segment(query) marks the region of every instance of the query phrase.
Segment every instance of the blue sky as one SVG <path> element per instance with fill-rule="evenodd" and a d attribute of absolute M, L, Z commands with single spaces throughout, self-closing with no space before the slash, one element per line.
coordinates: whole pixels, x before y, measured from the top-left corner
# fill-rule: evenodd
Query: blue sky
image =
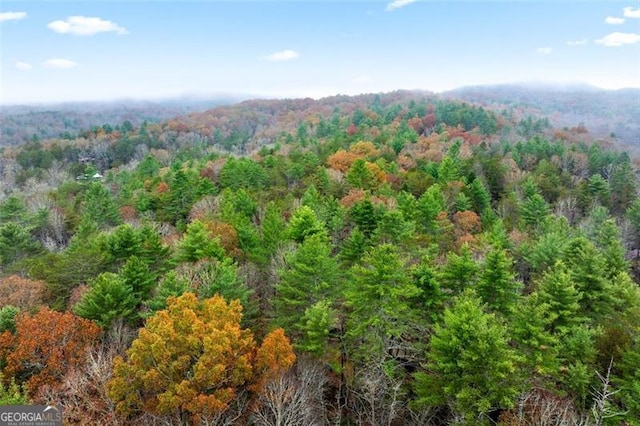
<path fill-rule="evenodd" d="M 316 97 L 410 89 L 441 91 L 468 85 L 525 82 L 548 83 L 586 83 L 605 88 L 640 87 L 640 1 L 432 1 L 428 0 L 364 1 L 162 1 L 3 1 L 0 7 L 0 103 L 9 104 L 132 98 L 157 99 L 189 95 L 243 94 L 272 97 Z"/>

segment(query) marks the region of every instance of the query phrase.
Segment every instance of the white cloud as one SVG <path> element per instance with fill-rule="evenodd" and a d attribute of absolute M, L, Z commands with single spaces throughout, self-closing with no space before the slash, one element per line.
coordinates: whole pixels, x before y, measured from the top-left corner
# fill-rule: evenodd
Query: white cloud
<path fill-rule="evenodd" d="M 589 42 L 588 41 L 587 39 L 580 39 L 582 40 L 567 41 L 567 45 L 573 47 L 578 46 L 585 45 Z"/>
<path fill-rule="evenodd" d="M 631 7 L 626 7 L 622 10 L 624 10 L 624 16 L 628 18 L 640 18 L 640 8 L 635 9 Z"/>
<path fill-rule="evenodd" d="M 602 38 L 595 41 L 598 44 L 608 47 L 618 47 L 631 44 L 640 43 L 640 34 L 632 33 L 627 33 L 615 32 L 609 34 Z"/>
<path fill-rule="evenodd" d="M 417 0 L 395 0 L 389 3 L 388 3 L 385 9 L 387 11 L 393 11 L 415 2 Z"/>
<path fill-rule="evenodd" d="M 71 68 L 78 66 L 78 63 L 75 62 L 70 60 L 57 58 L 55 59 L 51 59 L 44 62 L 44 66 L 48 68 L 68 69 Z"/>
<path fill-rule="evenodd" d="M 287 61 L 295 59 L 300 56 L 298 52 L 293 50 L 282 50 L 284 51 L 275 52 L 267 56 L 266 59 L 270 61 L 277 62 Z"/>
<path fill-rule="evenodd" d="M 72 16 L 64 20 L 53 21 L 47 25 L 48 28 L 58 33 L 64 34 L 83 35 L 92 35 L 103 32 L 114 32 L 119 35 L 123 35 L 128 34 L 128 31 L 124 28 L 113 22 L 96 17 Z"/>
<path fill-rule="evenodd" d="M 2 22 L 12 20 L 19 20 L 24 18 L 28 15 L 27 14 L 26 12 L 4 12 L 0 13 L 0 22 Z"/>
<path fill-rule="evenodd" d="M 21 70 L 31 70 L 32 68 L 33 67 L 29 64 L 24 62 L 19 61 L 15 63 L 15 68 Z"/>
<path fill-rule="evenodd" d="M 552 53 L 552 48 L 548 47 L 544 47 L 536 49 L 537 53 L 541 55 L 548 55 Z"/>
<path fill-rule="evenodd" d="M 606 24 L 617 25 L 623 24 L 625 22 L 625 18 L 608 17 L 604 20 Z"/>

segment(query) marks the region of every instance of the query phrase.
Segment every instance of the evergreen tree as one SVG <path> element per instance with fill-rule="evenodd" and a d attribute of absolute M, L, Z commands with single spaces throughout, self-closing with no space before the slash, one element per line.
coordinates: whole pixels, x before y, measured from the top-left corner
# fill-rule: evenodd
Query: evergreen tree
<path fill-rule="evenodd" d="M 202 281 L 197 290 L 198 296 L 202 299 L 210 298 L 217 294 L 221 295 L 229 303 L 234 300 L 239 300 L 245 311 L 245 318 L 251 315 L 250 297 L 252 292 L 238 276 L 238 265 L 228 258 L 220 260 L 200 261 L 194 267 L 195 273 L 201 277 L 198 281 Z"/>
<path fill-rule="evenodd" d="M 358 262 L 361 258 L 369 245 L 364 234 L 356 226 L 351 232 L 348 237 L 344 242 L 339 255 L 340 260 L 348 266 L 350 266 Z"/>
<path fill-rule="evenodd" d="M 562 261 L 558 261 L 552 268 L 547 271 L 537 285 L 537 301 L 547 306 L 549 330 L 555 333 L 564 333 L 569 329 L 578 325 L 585 320 L 579 317 L 581 294 L 576 288 L 570 272 Z"/>
<path fill-rule="evenodd" d="M 627 271 L 629 266 L 625 258 L 626 252 L 621 242 L 620 230 L 613 219 L 608 219 L 598 228 L 595 242 L 604 257 L 605 267 L 605 276 L 610 279 L 622 273 Z"/>
<path fill-rule="evenodd" d="M 476 178 L 468 185 L 469 192 L 469 196 L 471 200 L 473 210 L 477 213 L 481 214 L 485 211 L 491 208 L 491 196 L 489 192 L 484 185 L 480 179 Z"/>
<path fill-rule="evenodd" d="M 450 156 L 445 156 L 440 163 L 437 170 L 438 182 L 446 185 L 446 183 L 459 180 L 460 178 L 460 173 L 458 161 Z"/>
<path fill-rule="evenodd" d="M 372 173 L 367 166 L 367 162 L 362 159 L 358 159 L 353 162 L 346 175 L 346 179 L 348 183 L 357 188 L 367 189 L 371 189 L 375 181 L 375 178 Z"/>
<path fill-rule="evenodd" d="M 552 333 L 552 323 L 554 316 L 550 312 L 550 305 L 540 301 L 539 294 L 535 292 L 524 298 L 520 299 L 510 319 L 509 329 L 510 335 L 515 343 L 517 351 L 521 358 L 518 363 L 520 376 L 529 388 L 539 386 L 551 386 L 550 377 L 559 369 L 558 354 L 560 350 L 558 337 Z"/>
<path fill-rule="evenodd" d="M 305 323 L 303 319 L 307 308 L 323 300 L 333 301 L 338 292 L 338 284 L 340 280 L 340 273 L 337 261 L 331 254 L 331 246 L 326 236 L 321 234 L 308 236 L 297 249 L 286 257 L 287 267 L 280 272 L 280 280 L 276 285 L 276 296 L 274 300 L 274 305 L 277 316 L 276 321 L 293 336 L 300 337 Z"/>
<path fill-rule="evenodd" d="M 108 189 L 99 182 L 93 182 L 88 187 L 84 195 L 84 211 L 83 216 L 85 220 L 95 225 L 97 229 L 102 229 L 120 224 L 122 222 L 119 214 L 117 205 Z"/>
<path fill-rule="evenodd" d="M 131 288 L 134 296 L 139 303 L 145 300 L 150 296 L 151 292 L 155 286 L 156 281 L 156 277 L 150 270 L 148 265 L 136 256 L 129 257 L 119 273 L 120 278 L 124 281 L 125 284 Z"/>
<path fill-rule="evenodd" d="M 132 226 L 128 224 L 117 226 L 113 232 L 103 235 L 99 243 L 100 247 L 105 253 L 110 263 L 121 264 L 127 260 L 131 256 L 139 253 L 141 249 L 141 238 L 139 232 Z"/>
<path fill-rule="evenodd" d="M 378 224 L 379 216 L 373 204 L 369 198 L 367 198 L 354 204 L 349 211 L 349 215 L 353 221 L 363 234 L 368 238 L 372 235 Z"/>
<path fill-rule="evenodd" d="M 480 268 L 477 262 L 472 259 L 469 247 L 465 244 L 460 250 L 459 255 L 454 252 L 449 252 L 447 256 L 447 260 L 439 272 L 438 277 L 443 289 L 447 289 L 455 293 L 460 293 L 467 288 L 474 288 L 478 280 Z"/>
<path fill-rule="evenodd" d="M 389 211 L 384 211 L 380 216 L 373 238 L 380 243 L 385 243 L 398 244 L 406 242 L 411 238 L 414 233 L 414 221 L 405 221 L 402 213 L 397 210 L 391 210 Z"/>
<path fill-rule="evenodd" d="M 186 292 L 191 290 L 191 288 L 188 281 L 178 277 L 175 271 L 170 271 L 161 279 L 155 290 L 153 297 L 144 303 L 149 309 L 151 314 L 166 308 L 167 304 L 167 299 L 170 297 L 178 297 Z"/>
<path fill-rule="evenodd" d="M 520 215 L 524 225 L 528 227 L 536 228 L 542 225 L 546 219 L 549 212 L 549 207 L 547 203 L 541 195 L 536 193 L 525 200 L 521 206 Z"/>
<path fill-rule="evenodd" d="M 580 302 L 582 314 L 594 319 L 606 318 L 614 309 L 614 302 L 610 288 L 610 284 L 606 278 L 606 263 L 604 258 L 597 250 L 594 245 L 583 237 L 579 237 L 572 240 L 568 243 L 563 254 L 563 260 L 571 274 L 572 279 L 576 286 L 577 290 L 581 292 L 582 298 Z"/>
<path fill-rule="evenodd" d="M 633 343 L 624 353 L 620 363 L 616 366 L 618 371 L 613 380 L 616 389 L 619 390 L 619 397 L 625 411 L 624 418 L 630 422 L 635 421 L 640 418 L 640 336 L 636 335 Z"/>
<path fill-rule="evenodd" d="M 411 307 L 421 292 L 412 281 L 406 271 L 406 263 L 394 245 L 384 244 L 375 247 L 365 254 L 361 263 L 352 267 L 350 280 L 345 293 L 345 305 L 351 309 L 347 319 L 347 336 L 352 339 L 355 356 L 363 360 L 379 359 L 384 358 L 391 346 L 403 341 L 407 332 L 411 331 L 416 317 Z"/>
<path fill-rule="evenodd" d="M 626 153 L 624 153 L 619 163 L 614 168 L 609 182 L 611 189 L 611 205 L 613 213 L 618 215 L 623 214 L 637 197 L 637 178 L 632 166 L 630 159 Z"/>
<path fill-rule="evenodd" d="M 434 184 L 427 189 L 417 201 L 416 206 L 416 219 L 419 229 L 423 230 L 423 232 L 434 232 L 437 228 L 436 223 L 436 219 L 439 213 L 445 209 L 445 202 L 440 185 Z"/>
<path fill-rule="evenodd" d="M 309 206 L 300 206 L 293 214 L 289 222 L 286 232 L 289 238 L 293 239 L 296 243 L 301 243 L 308 237 L 315 234 L 326 235 L 327 231 L 322 222 L 317 217 L 314 211 Z"/>
<path fill-rule="evenodd" d="M 285 226 L 284 220 L 280 211 L 273 202 L 269 202 L 266 206 L 262 223 L 262 246 L 264 253 L 267 258 L 271 257 L 275 252 L 279 244 L 284 240 Z"/>
<path fill-rule="evenodd" d="M 9 222 L 4 224 L 0 225 L 0 266 L 7 267 L 24 258 L 35 255 L 41 251 L 41 246 L 33 237 L 30 233 L 28 228 L 25 228 L 13 222 Z"/>
<path fill-rule="evenodd" d="M 459 192 L 456 197 L 455 204 L 455 210 L 459 212 L 463 212 L 469 210 L 471 210 L 472 206 L 472 204 L 470 198 L 466 196 L 463 192 Z"/>
<path fill-rule="evenodd" d="M 94 321 L 101 326 L 108 329 L 112 322 L 117 319 L 122 319 L 126 321 L 132 320 L 136 314 L 136 307 L 139 301 L 136 298 L 131 287 L 125 283 L 123 279 L 117 275 L 112 273 L 102 273 L 91 282 L 89 290 L 75 306 L 74 311 L 77 315 Z"/>
<path fill-rule="evenodd" d="M 523 286 L 516 279 L 512 269 L 513 262 L 504 249 L 492 248 L 486 255 L 482 270 L 477 287 L 477 292 L 483 301 L 493 310 L 502 314 L 507 315 L 511 313 L 519 298 L 519 292 Z"/>
<path fill-rule="evenodd" d="M 477 424 L 486 420 L 489 412 L 499 408 L 508 408 L 513 406 L 520 387 L 516 379 L 517 355 L 509 345 L 506 330 L 499 320 L 492 314 L 485 313 L 482 309 L 481 302 L 471 290 L 456 298 L 452 307 L 445 310 L 442 324 L 437 324 L 430 342 L 430 350 L 425 372 L 415 373 L 415 390 L 417 394 L 417 405 L 439 407 L 447 405 L 454 415 L 459 416 L 471 424 Z"/>
<path fill-rule="evenodd" d="M 220 244 L 219 238 L 212 238 L 211 234 L 204 223 L 196 219 L 188 225 L 185 233 L 178 246 L 176 257 L 177 262 L 194 262 L 202 259 L 211 258 L 222 259 L 224 256 L 224 250 Z"/>
<path fill-rule="evenodd" d="M 328 300 L 320 300 L 311 306 L 305 309 L 304 314 L 301 320 L 302 326 L 301 328 L 302 336 L 298 345 L 299 349 L 316 355 L 321 357 L 328 351 L 328 340 L 331 330 L 337 321 L 338 315 L 337 311 L 331 307 L 331 302 Z"/>

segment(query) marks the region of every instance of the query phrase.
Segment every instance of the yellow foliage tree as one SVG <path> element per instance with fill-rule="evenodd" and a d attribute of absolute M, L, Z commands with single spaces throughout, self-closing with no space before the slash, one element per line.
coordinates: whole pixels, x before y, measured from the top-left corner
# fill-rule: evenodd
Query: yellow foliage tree
<path fill-rule="evenodd" d="M 169 298 L 167 309 L 159 312 L 149 319 L 127 352 L 127 361 L 118 356 L 114 362 L 114 377 L 107 385 L 109 397 L 117 404 L 117 409 L 121 414 L 130 415 L 144 411 L 157 415 L 179 415 L 184 421 L 188 418 L 197 423 L 226 409 L 241 389 L 259 390 L 264 379 L 288 369 L 295 360 L 292 347 L 282 330 L 276 330 L 266 337 L 262 346 L 258 348 L 250 330 L 241 328 L 240 324 L 242 307 L 237 300 L 228 303 L 219 295 L 199 301 L 193 293 L 186 293 L 179 298 Z M 266 350 L 272 353 L 269 358 L 261 354 Z"/>

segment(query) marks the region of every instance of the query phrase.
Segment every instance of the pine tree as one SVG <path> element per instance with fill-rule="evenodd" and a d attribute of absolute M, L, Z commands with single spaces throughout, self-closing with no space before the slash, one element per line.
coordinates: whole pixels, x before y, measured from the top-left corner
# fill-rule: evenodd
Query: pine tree
<path fill-rule="evenodd" d="M 148 265 L 136 256 L 130 256 L 122 268 L 119 272 L 120 277 L 126 285 L 130 287 L 136 300 L 140 303 L 148 298 L 156 283 L 156 277 L 150 270 Z"/>
<path fill-rule="evenodd" d="M 491 196 L 489 192 L 483 184 L 480 179 L 476 178 L 468 185 L 469 192 L 469 196 L 471 200 L 473 210 L 477 212 L 475 213 L 481 214 L 485 211 L 491 208 Z"/>
<path fill-rule="evenodd" d="M 610 279 L 624 272 L 628 271 L 629 265 L 625 258 L 626 252 L 621 242 L 620 230 L 613 219 L 608 219 L 597 229 L 596 239 L 595 243 L 600 249 L 605 261 L 605 276 Z"/>
<path fill-rule="evenodd" d="M 305 324 L 303 320 L 306 309 L 321 301 L 326 300 L 332 302 L 338 293 L 340 278 L 340 273 L 337 261 L 331 254 L 331 246 L 326 236 L 321 234 L 308 236 L 297 249 L 286 257 L 286 268 L 280 271 L 280 280 L 276 285 L 276 295 L 274 302 L 277 323 L 296 338 L 300 337 Z"/>
<path fill-rule="evenodd" d="M 330 300 L 321 300 L 306 309 L 301 320 L 302 324 L 301 330 L 302 336 L 298 345 L 299 349 L 306 352 L 312 353 L 320 357 L 324 355 L 328 349 L 328 340 L 331 330 L 336 324 L 338 316 L 338 311 L 332 308 Z"/>
<path fill-rule="evenodd" d="M 435 221 L 439 213 L 445 209 L 444 197 L 441 188 L 438 184 L 434 184 L 427 189 L 417 201 L 416 206 L 416 222 L 419 228 L 424 232 L 435 232 L 436 228 Z"/>
<path fill-rule="evenodd" d="M 515 275 L 512 270 L 513 260 L 509 257 L 504 249 L 492 248 L 486 255 L 478 283 L 477 288 L 477 293 L 481 298 L 491 309 L 504 315 L 509 315 L 513 309 L 519 298 L 519 293 L 522 287 L 521 283 L 516 280 Z"/>
<path fill-rule="evenodd" d="M 221 246 L 218 238 L 212 238 L 210 233 L 205 224 L 199 220 L 195 220 L 189 224 L 183 237 L 179 244 L 176 255 L 177 262 L 194 262 L 202 259 L 211 258 L 222 259 L 224 256 L 224 250 Z"/>
<path fill-rule="evenodd" d="M 145 304 L 152 314 L 167 307 L 167 299 L 170 297 L 178 297 L 191 289 L 188 281 L 178 277 L 175 271 L 170 271 L 160 280 L 152 298 L 145 302 Z"/>
<path fill-rule="evenodd" d="M 582 293 L 581 306 L 581 313 L 594 319 L 605 318 L 614 310 L 614 302 L 610 288 L 610 284 L 606 278 L 606 262 L 604 258 L 597 250 L 594 245 L 583 237 L 572 239 L 568 244 L 563 254 L 562 260 L 565 262 L 578 291 Z"/>
<path fill-rule="evenodd" d="M 75 306 L 74 311 L 77 315 L 94 321 L 107 330 L 114 320 L 121 319 L 126 321 L 130 321 L 134 319 L 136 315 L 136 307 L 139 302 L 136 298 L 131 287 L 125 283 L 123 279 L 117 275 L 112 273 L 102 273 L 91 282 L 89 290 Z"/>
<path fill-rule="evenodd" d="M 102 229 L 120 224 L 122 221 L 120 217 L 116 203 L 108 189 L 99 182 L 93 182 L 88 187 L 84 195 L 84 210 L 83 215 L 85 220 L 94 224 L 98 229 Z"/>
<path fill-rule="evenodd" d="M 406 271 L 406 263 L 394 245 L 384 244 L 375 247 L 365 254 L 361 263 L 352 267 L 350 278 L 345 294 L 345 304 L 350 310 L 347 321 L 347 336 L 354 342 L 355 356 L 363 360 L 384 358 L 391 345 L 403 340 L 412 328 L 415 317 L 412 307 L 421 292 L 412 281 Z"/>
<path fill-rule="evenodd" d="M 578 325 L 585 320 L 579 317 L 581 294 L 576 288 L 570 272 L 562 261 L 558 261 L 553 267 L 546 272 L 537 285 L 537 300 L 541 305 L 544 304 L 548 307 L 547 311 L 549 316 L 549 328 L 552 333 L 564 333 L 569 329 Z"/>
<path fill-rule="evenodd" d="M 543 224 L 549 213 L 549 207 L 547 203 L 540 194 L 536 193 L 525 200 L 521 206 L 520 213 L 521 218 L 525 226 L 536 228 Z"/>
<path fill-rule="evenodd" d="M 467 288 L 474 288 L 478 280 L 480 268 L 476 261 L 472 260 L 470 248 L 465 244 L 460 250 L 460 256 L 454 252 L 448 252 L 447 261 L 439 272 L 438 277 L 443 289 L 448 289 L 455 293 L 460 293 Z"/>
<path fill-rule="evenodd" d="M 476 424 L 491 411 L 500 408 L 508 408 L 513 406 L 520 387 L 516 379 L 517 355 L 509 345 L 506 329 L 494 315 L 483 312 L 480 299 L 471 291 L 467 291 L 454 300 L 453 306 L 445 310 L 442 324 L 437 324 L 430 342 L 430 348 L 428 360 L 425 366 L 426 371 L 415 374 L 415 390 L 417 394 L 416 405 L 439 407 L 447 404 L 454 415 L 461 416 L 471 424 Z"/>
<path fill-rule="evenodd" d="M 344 242 L 341 250 L 339 254 L 339 257 L 342 262 L 348 266 L 351 266 L 359 261 L 369 246 L 367 239 L 363 233 L 356 226 L 351 232 L 348 237 Z"/>
<path fill-rule="evenodd" d="M 367 198 L 354 204 L 349 211 L 349 215 L 360 230 L 368 239 L 372 234 L 376 228 L 379 220 L 379 215 L 370 199 Z"/>
<path fill-rule="evenodd" d="M 524 298 L 520 299 L 513 312 L 509 325 L 510 335 L 515 343 L 518 354 L 522 357 L 519 361 L 519 371 L 521 376 L 526 382 L 528 387 L 543 386 L 550 380 L 550 376 L 558 370 L 559 366 L 558 362 L 559 342 L 558 337 L 552 333 L 551 323 L 554 317 L 549 311 L 550 305 L 539 300 L 539 294 L 535 292 Z"/>
<path fill-rule="evenodd" d="M 265 255 L 268 259 L 274 254 L 278 246 L 284 239 L 285 224 L 281 213 L 274 202 L 269 202 L 266 206 L 262 223 L 262 247 Z"/>
<path fill-rule="evenodd" d="M 300 206 L 293 214 L 289 222 L 286 232 L 289 238 L 293 239 L 296 243 L 301 243 L 309 236 L 316 234 L 326 235 L 327 231 L 322 222 L 317 217 L 314 211 L 309 206 Z"/>

